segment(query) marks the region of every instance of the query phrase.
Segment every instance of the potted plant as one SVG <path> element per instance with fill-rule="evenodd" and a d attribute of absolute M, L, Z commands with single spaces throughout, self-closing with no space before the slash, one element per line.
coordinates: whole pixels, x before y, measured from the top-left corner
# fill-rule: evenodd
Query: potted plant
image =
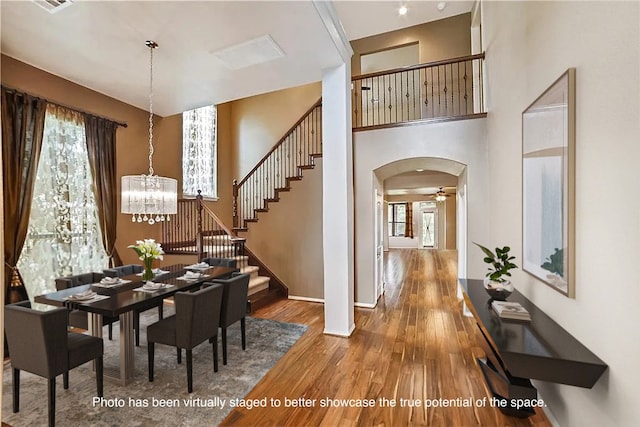
<path fill-rule="evenodd" d="M 509 256 L 510 246 L 505 246 L 501 248 L 495 247 L 495 253 L 489 249 L 477 243 L 472 242 L 480 248 L 485 255 L 484 262 L 489 264 L 488 272 L 484 280 L 484 285 L 486 290 L 494 299 L 503 300 L 513 292 L 513 286 L 508 278 L 511 276 L 510 270 L 518 267 L 512 261 L 516 256 Z"/>

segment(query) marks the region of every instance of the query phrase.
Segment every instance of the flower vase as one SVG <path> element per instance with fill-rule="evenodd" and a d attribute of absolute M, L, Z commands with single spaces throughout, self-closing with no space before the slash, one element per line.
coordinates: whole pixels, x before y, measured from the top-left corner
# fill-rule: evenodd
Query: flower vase
<path fill-rule="evenodd" d="M 152 268 L 153 258 L 146 258 L 148 259 L 144 259 L 144 269 L 142 275 L 142 279 L 143 281 L 147 281 L 152 280 L 155 276 Z"/>

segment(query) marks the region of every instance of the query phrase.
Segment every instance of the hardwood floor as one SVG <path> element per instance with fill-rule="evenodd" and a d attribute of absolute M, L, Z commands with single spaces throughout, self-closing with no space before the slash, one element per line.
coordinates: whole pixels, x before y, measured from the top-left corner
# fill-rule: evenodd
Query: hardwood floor
<path fill-rule="evenodd" d="M 356 330 L 349 339 L 323 335 L 323 305 L 288 299 L 260 309 L 253 316 L 309 325 L 307 332 L 244 399 L 266 399 L 267 407 L 235 408 L 221 425 L 238 426 L 317 426 L 393 426 L 416 425 L 445 426 L 551 426 L 542 411 L 527 419 L 508 417 L 489 405 L 476 405 L 488 396 L 481 373 L 475 359 L 484 355 L 478 344 L 477 329 L 472 319 L 462 317 L 462 303 L 456 296 L 456 251 L 416 250 L 391 250 L 386 258 L 386 288 L 375 309 L 355 309 Z M 425 400 L 433 402 L 447 398 L 455 407 L 424 407 Z M 357 407 L 356 403 L 373 399 L 375 406 L 366 408 Z M 339 405 L 330 407 L 321 407 L 323 397 Z M 360 399 L 344 406 L 338 399 Z M 270 398 L 280 403 L 281 407 L 271 407 Z M 381 406 L 381 399 L 388 399 L 387 406 Z M 402 408 L 400 399 L 410 400 L 411 406 L 405 401 Z M 396 402 L 396 407 L 389 406 L 388 402 Z"/>

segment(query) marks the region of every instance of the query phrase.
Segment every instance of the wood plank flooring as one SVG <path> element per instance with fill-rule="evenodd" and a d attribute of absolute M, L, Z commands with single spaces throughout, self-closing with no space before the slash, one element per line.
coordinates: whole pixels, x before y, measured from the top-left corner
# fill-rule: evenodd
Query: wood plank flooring
<path fill-rule="evenodd" d="M 485 355 L 478 345 L 477 329 L 472 319 L 462 316 L 462 302 L 457 299 L 456 251 L 418 250 L 391 250 L 385 258 L 385 292 L 374 309 L 355 309 L 356 330 L 349 339 L 323 335 L 323 305 L 291 300 L 284 300 L 258 310 L 253 316 L 309 325 L 308 331 L 244 399 L 267 399 L 267 408 L 235 408 L 221 425 L 236 426 L 392 426 L 419 425 L 444 426 L 551 426 L 546 416 L 540 411 L 530 418 L 520 419 L 506 416 L 488 404 L 461 407 L 464 402 L 475 402 L 489 396 L 475 358 Z M 375 406 L 366 408 L 357 407 L 353 401 L 321 408 L 322 398 L 335 400 L 346 399 L 375 400 Z M 423 402 L 450 398 L 456 407 L 425 407 Z M 273 408 L 270 398 L 282 406 Z M 400 399 L 409 400 L 404 405 L 400 408 Z M 397 406 L 391 407 L 387 402 L 395 402 Z M 383 407 L 380 399 L 388 399 Z"/>

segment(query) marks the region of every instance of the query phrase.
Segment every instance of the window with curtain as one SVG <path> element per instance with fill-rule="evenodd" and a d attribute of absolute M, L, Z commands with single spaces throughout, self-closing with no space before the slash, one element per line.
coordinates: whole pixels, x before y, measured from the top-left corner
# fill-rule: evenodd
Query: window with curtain
<path fill-rule="evenodd" d="M 93 183 L 86 144 L 84 120 L 81 114 L 57 106 L 47 105 L 42 145 L 35 183 L 27 237 L 17 265 L 21 273 L 30 298 L 55 289 L 54 279 L 63 276 L 103 270 L 109 263 L 102 241 L 102 233 L 99 225 Z"/>
<path fill-rule="evenodd" d="M 196 196 L 199 189 L 205 198 L 217 199 L 217 111 L 215 106 L 207 106 L 183 112 L 183 158 L 182 162 L 183 186 L 183 196 Z"/>
<path fill-rule="evenodd" d="M 400 237 L 405 236 L 406 220 L 406 203 L 390 203 L 388 206 L 388 232 L 389 236 L 396 237 Z"/>

